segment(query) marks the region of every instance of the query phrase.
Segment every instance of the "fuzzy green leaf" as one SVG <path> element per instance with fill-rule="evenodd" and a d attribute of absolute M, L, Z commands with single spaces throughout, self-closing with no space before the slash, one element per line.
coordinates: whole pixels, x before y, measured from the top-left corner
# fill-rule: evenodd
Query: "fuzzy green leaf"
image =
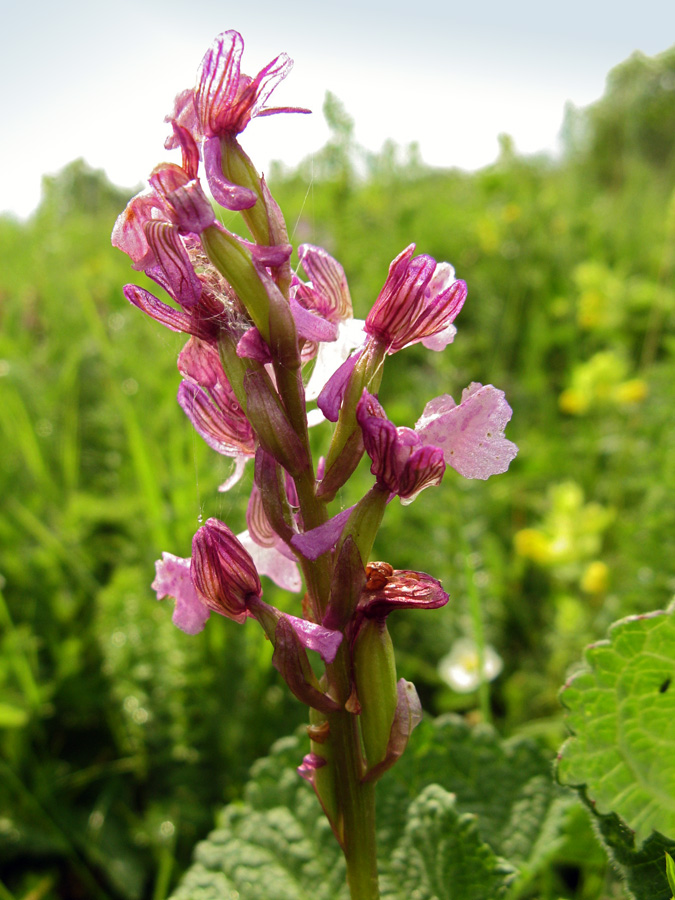
<path fill-rule="evenodd" d="M 401 761 L 378 784 L 378 848 L 383 896 L 388 900 L 407 900 L 413 894 L 421 900 L 480 900 L 504 896 L 517 873 L 511 862 L 519 865 L 518 880 L 532 876 L 556 848 L 557 828 L 567 802 L 551 779 L 549 759 L 528 740 L 500 742 L 492 728 L 471 729 L 457 717 L 444 717 L 435 722 L 423 721 Z M 196 848 L 195 860 L 172 900 L 220 900 L 238 892 L 246 900 L 268 900 L 273 889 L 274 900 L 347 900 L 343 858 L 311 788 L 297 776 L 296 768 L 305 750 L 303 738 L 290 737 L 276 743 L 270 756 L 255 765 L 242 803 L 224 808 L 217 830 Z"/>
<path fill-rule="evenodd" d="M 675 852 L 675 842 L 667 839 L 655 831 L 641 846 L 636 846 L 635 835 L 615 814 L 602 816 L 596 813 L 582 791 L 582 798 L 586 801 L 605 847 L 624 880 L 628 896 L 637 900 L 671 900 L 672 894 L 667 881 L 664 859 L 664 852 Z"/>
<path fill-rule="evenodd" d="M 584 786 L 589 800 L 599 815 L 614 813 L 623 820 L 634 833 L 638 846 L 654 831 L 675 838 L 675 617 L 672 605 L 669 610 L 623 619 L 610 627 L 608 639 L 586 648 L 586 668 L 574 677 L 562 691 L 561 698 L 568 711 L 567 721 L 572 734 L 562 747 L 558 764 L 558 777 L 563 784 Z"/>
<path fill-rule="evenodd" d="M 382 900 L 401 900 L 412 897 L 418 900 L 484 900 L 487 896 L 492 900 L 504 896 L 515 874 L 513 867 L 497 857 L 480 836 L 474 815 L 458 813 L 454 795 L 433 784 L 428 786 L 410 806 L 405 831 L 381 877 L 382 889 Z"/>
<path fill-rule="evenodd" d="M 556 786 L 551 775 L 551 760 L 533 741 L 520 738 L 502 741 L 493 728 L 483 725 L 472 728 L 460 717 L 449 715 L 433 720 L 424 720 L 416 731 L 412 744 L 388 776 L 378 800 L 378 815 L 385 828 L 402 829 L 405 824 L 398 817 L 405 814 L 409 803 L 429 784 L 436 783 L 456 795 L 457 809 L 462 813 L 476 814 L 480 835 L 497 854 L 519 867 L 522 877 L 530 877 L 542 868 L 555 852 L 562 818 L 570 802 L 570 795 Z"/>
<path fill-rule="evenodd" d="M 217 829 L 204 841 L 197 845 L 194 864 L 185 875 L 172 900 L 226 900 L 240 895 L 243 900 L 305 900 L 347 900 L 344 862 L 334 837 L 312 790 L 298 775 L 296 769 L 304 751 L 299 737 L 287 737 L 275 743 L 269 757 L 259 760 L 253 767 L 243 803 L 226 806 L 220 815 Z"/>

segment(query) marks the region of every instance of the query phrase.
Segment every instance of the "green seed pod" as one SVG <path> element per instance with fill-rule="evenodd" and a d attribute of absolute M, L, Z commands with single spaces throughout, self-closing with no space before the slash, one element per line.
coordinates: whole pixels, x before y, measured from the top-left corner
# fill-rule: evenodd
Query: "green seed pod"
<path fill-rule="evenodd" d="M 366 619 L 361 626 L 355 641 L 353 655 L 354 673 L 358 697 L 361 707 L 360 720 L 362 739 L 369 770 L 385 759 L 397 705 L 397 690 L 395 661 L 393 645 L 384 620 Z"/>

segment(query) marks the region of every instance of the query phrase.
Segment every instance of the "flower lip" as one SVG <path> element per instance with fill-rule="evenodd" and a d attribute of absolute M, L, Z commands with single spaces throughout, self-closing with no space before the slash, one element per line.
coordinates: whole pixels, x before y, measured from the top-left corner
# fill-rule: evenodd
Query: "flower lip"
<path fill-rule="evenodd" d="M 201 632 L 210 615 L 210 610 L 196 589 L 190 577 L 190 559 L 186 559 L 164 552 L 161 559 L 156 562 L 156 576 L 152 584 L 159 601 L 169 596 L 175 598 L 175 605 L 172 622 L 187 634 L 193 635 Z"/>
<path fill-rule="evenodd" d="M 464 477 L 486 480 L 490 475 L 504 473 L 518 452 L 517 446 L 505 437 L 504 430 L 512 415 L 512 411 L 505 398 L 504 392 L 493 387 L 474 382 L 463 391 L 461 402 L 457 405 L 450 395 L 441 395 L 428 403 L 414 429 L 425 445 L 432 445 L 441 449 L 446 462 Z"/>

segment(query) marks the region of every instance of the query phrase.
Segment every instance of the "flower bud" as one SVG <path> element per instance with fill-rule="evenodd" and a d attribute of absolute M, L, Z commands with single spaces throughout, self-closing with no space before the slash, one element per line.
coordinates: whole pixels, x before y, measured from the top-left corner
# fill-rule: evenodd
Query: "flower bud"
<path fill-rule="evenodd" d="M 216 518 L 210 518 L 194 535 L 192 546 L 191 577 L 195 586 L 209 608 L 242 624 L 248 615 L 247 608 L 251 597 L 260 597 L 262 593 L 261 583 L 252 558 L 227 526 Z"/>

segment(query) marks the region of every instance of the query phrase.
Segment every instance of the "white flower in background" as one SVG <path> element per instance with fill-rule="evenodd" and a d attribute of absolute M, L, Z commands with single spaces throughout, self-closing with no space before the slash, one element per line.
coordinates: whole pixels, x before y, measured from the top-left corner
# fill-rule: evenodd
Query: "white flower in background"
<path fill-rule="evenodd" d="M 459 693 L 469 693 L 477 689 L 482 681 L 491 681 L 499 675 L 503 667 L 503 660 L 492 646 L 488 645 L 484 646 L 482 677 L 480 671 L 478 647 L 471 638 L 461 638 L 454 643 L 449 653 L 440 660 L 438 667 L 441 678 L 455 691 Z"/>

